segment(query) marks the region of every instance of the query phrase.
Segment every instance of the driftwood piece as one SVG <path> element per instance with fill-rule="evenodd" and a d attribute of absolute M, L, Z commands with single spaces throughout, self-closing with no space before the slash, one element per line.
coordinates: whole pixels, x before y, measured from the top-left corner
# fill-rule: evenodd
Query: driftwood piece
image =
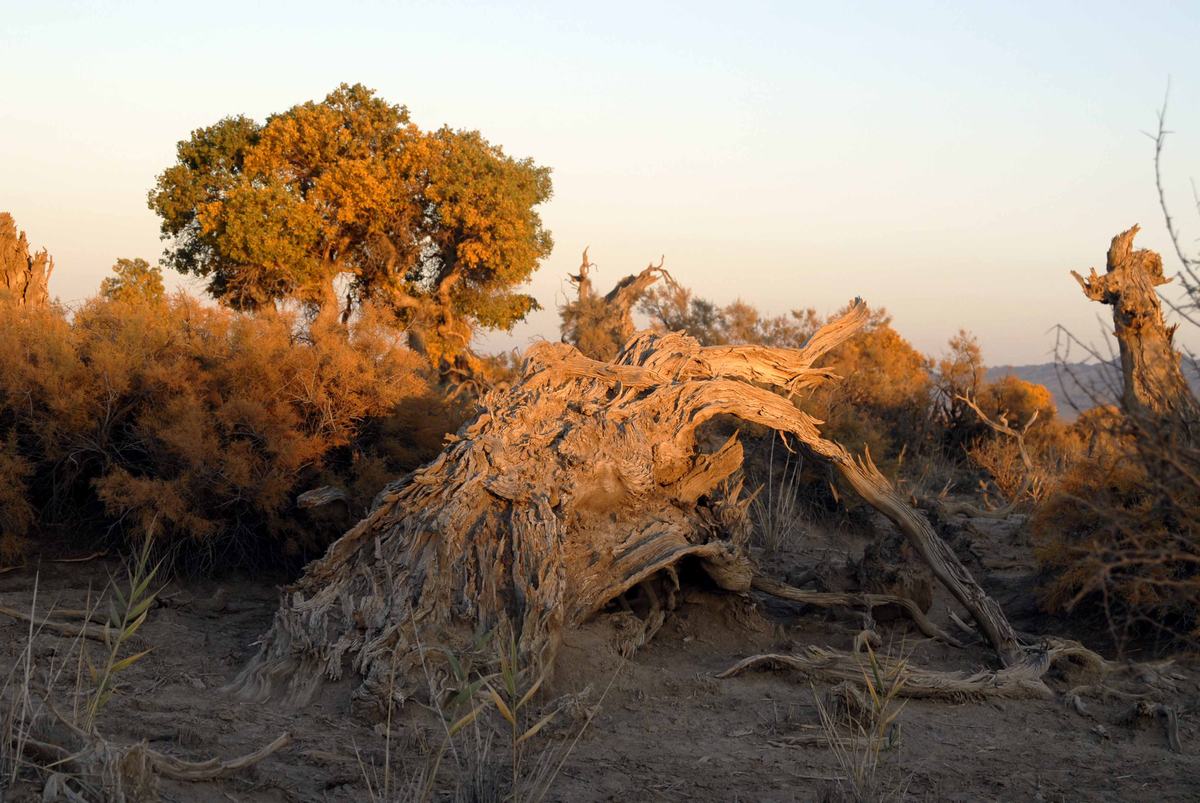
<path fill-rule="evenodd" d="M 1159 297 L 1155 288 L 1171 281 L 1164 276 L 1161 255 L 1146 249 L 1133 250 L 1133 241 L 1140 228 L 1136 225 L 1113 238 L 1107 257 L 1106 273 L 1100 276 L 1093 267 L 1087 279 L 1072 270 L 1073 275 L 1089 299 L 1112 306 L 1115 334 L 1118 340 L 1123 380 L 1122 405 L 1127 413 L 1137 415 L 1174 416 L 1187 421 L 1197 421 L 1200 408 L 1182 373 L 1180 355 L 1174 348 L 1173 339 L 1177 326 L 1167 326 L 1164 321 Z"/>
<path fill-rule="evenodd" d="M 700 428 L 717 416 L 730 416 L 778 430 L 834 465 L 853 488 L 900 527 L 940 580 L 973 616 L 1006 664 L 1019 662 L 1024 656 L 1009 622 L 924 518 L 906 503 L 867 457 L 856 460 L 843 447 L 822 438 L 816 421 L 783 396 L 829 380 L 830 374 L 813 363 L 861 328 L 868 318 L 867 305 L 857 301 L 798 350 L 735 347 L 703 348 L 685 335 L 642 333 L 630 341 L 614 363 L 591 360 L 566 343 L 539 343 L 528 350 L 522 378 L 510 388 L 492 391 L 481 400 L 481 412 L 438 458 L 383 495 L 378 506 L 289 587 L 259 653 L 232 685 L 246 697 L 265 698 L 280 692 L 299 704 L 309 699 L 324 677 L 339 678 L 347 666 L 364 678 L 358 695 L 402 701 L 424 685 L 432 661 L 469 645 L 474 634 L 511 621 L 523 655 L 534 662 L 551 660 L 563 628 L 576 626 L 633 587 L 687 559 L 700 565 L 722 589 L 746 593 L 755 574 L 746 544 L 749 527 L 737 475 L 742 450 L 735 440 L 711 444 Z"/>

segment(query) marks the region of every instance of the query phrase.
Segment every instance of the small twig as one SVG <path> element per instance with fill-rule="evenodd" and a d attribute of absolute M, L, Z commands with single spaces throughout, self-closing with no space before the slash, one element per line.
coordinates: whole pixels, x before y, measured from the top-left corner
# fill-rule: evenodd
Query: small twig
<path fill-rule="evenodd" d="M 81 563 L 90 561 L 99 558 L 107 556 L 107 551 L 95 551 L 82 556 L 62 558 L 51 559 L 51 562 L 60 563 Z"/>

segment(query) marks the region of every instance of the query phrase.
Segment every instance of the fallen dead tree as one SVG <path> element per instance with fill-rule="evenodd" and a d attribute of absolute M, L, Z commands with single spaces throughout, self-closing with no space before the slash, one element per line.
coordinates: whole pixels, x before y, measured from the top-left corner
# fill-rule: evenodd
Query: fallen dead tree
<path fill-rule="evenodd" d="M 868 319 L 867 305 L 857 300 L 845 314 L 822 328 L 799 351 L 739 345 L 703 348 L 686 335 L 644 333 L 631 340 L 613 363 L 589 359 L 568 344 L 541 343 L 529 349 L 520 381 L 483 397 L 479 415 L 436 460 L 392 486 L 371 514 L 339 540 L 283 596 L 280 609 L 256 656 L 232 685 L 243 695 L 260 699 L 278 695 L 303 704 L 325 678 L 339 678 L 347 665 L 363 679 L 358 695 L 404 700 L 423 684 L 433 656 L 453 653 L 504 619 L 512 623 L 522 654 L 533 660 L 550 661 L 564 629 L 576 626 L 631 589 L 642 588 L 654 607 L 673 604 L 681 561 L 694 561 L 724 590 L 748 592 L 757 573 L 748 553 L 746 503 L 737 480 L 743 453 L 736 435 L 709 449 L 701 427 L 721 415 L 772 428 L 836 467 L 849 486 L 896 524 L 974 621 L 1007 666 L 1025 659 L 1009 621 L 922 516 L 899 495 L 866 455 L 857 459 L 819 433 L 818 422 L 798 409 L 787 397 L 834 378 L 816 360 L 857 331 Z"/>

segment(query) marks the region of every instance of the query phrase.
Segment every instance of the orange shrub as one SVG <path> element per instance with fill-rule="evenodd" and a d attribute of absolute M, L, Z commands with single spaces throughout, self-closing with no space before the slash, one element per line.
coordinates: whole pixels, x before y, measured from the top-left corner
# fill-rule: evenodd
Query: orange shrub
<path fill-rule="evenodd" d="M 1200 453 L 1168 423 L 1149 424 L 1124 418 L 1115 408 L 1098 408 L 1082 416 L 1075 426 L 1084 454 L 1067 473 L 1053 494 L 1035 511 L 1032 522 L 1036 554 L 1046 572 L 1046 603 L 1053 608 L 1093 613 L 1110 624 L 1117 639 L 1149 629 L 1194 640 L 1200 636 L 1200 486 Z"/>
<path fill-rule="evenodd" d="M 183 550 L 238 561 L 266 553 L 298 554 L 321 549 L 335 532 L 318 531 L 295 509 L 294 495 L 324 481 L 352 485 L 360 478 L 356 467 L 375 458 L 381 482 L 431 456 L 455 415 L 433 393 L 420 358 L 400 343 L 403 336 L 368 309 L 348 329 L 333 323 L 306 325 L 294 315 L 267 311 L 253 316 L 209 306 L 183 294 L 112 293 L 87 302 L 70 321 L 59 311 L 0 310 L 0 478 L 23 478 L 29 491 L 23 502 L 0 496 L 0 515 L 9 545 L 29 527 L 33 510 L 46 522 L 116 523 L 137 534 L 151 529 Z M 376 448 L 374 438 L 385 429 L 408 441 L 404 448 Z M 420 425 L 406 410 L 424 405 Z"/>

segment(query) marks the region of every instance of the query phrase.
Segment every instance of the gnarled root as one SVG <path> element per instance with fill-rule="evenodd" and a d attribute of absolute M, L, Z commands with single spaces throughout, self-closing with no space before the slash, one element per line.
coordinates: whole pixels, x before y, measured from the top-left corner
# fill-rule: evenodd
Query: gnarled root
<path fill-rule="evenodd" d="M 982 670 L 976 673 L 958 672 L 941 672 L 907 666 L 903 671 L 904 682 L 898 692 L 903 697 L 956 700 L 990 697 L 1013 698 L 1052 697 L 1053 693 L 1041 679 L 1055 657 L 1048 653 L 1030 654 L 1023 662 L 997 670 Z M 728 678 L 755 667 L 780 667 L 795 670 L 807 679 L 833 683 L 847 682 L 862 686 L 865 682 L 863 659 L 854 654 L 810 645 L 802 655 L 764 654 L 749 657 L 718 674 L 717 678 Z M 876 654 L 883 673 L 896 671 L 896 659 Z"/>
<path fill-rule="evenodd" d="M 183 781 L 205 781 L 227 776 L 254 765 L 289 745 L 293 739 L 290 733 L 284 733 L 258 750 L 230 760 L 211 759 L 198 762 L 184 760 L 149 748 L 145 742 L 123 746 L 112 743 L 94 730 L 85 730 L 74 723 L 39 693 L 39 709 L 47 714 L 47 719 L 24 721 L 13 735 L 13 746 L 34 766 L 43 768 L 48 774 L 44 799 L 84 800 L 71 786 L 84 788 L 106 800 L 131 801 L 158 799 L 158 778 L 162 777 Z"/>
<path fill-rule="evenodd" d="M 826 592 L 803 590 L 761 575 L 755 575 L 751 586 L 758 591 L 785 600 L 821 607 L 849 607 L 869 610 L 887 605 L 898 606 L 913 620 L 914 625 L 925 635 L 959 648 L 964 645 L 930 620 L 915 602 L 907 598 L 893 595 L 866 593 Z"/>

